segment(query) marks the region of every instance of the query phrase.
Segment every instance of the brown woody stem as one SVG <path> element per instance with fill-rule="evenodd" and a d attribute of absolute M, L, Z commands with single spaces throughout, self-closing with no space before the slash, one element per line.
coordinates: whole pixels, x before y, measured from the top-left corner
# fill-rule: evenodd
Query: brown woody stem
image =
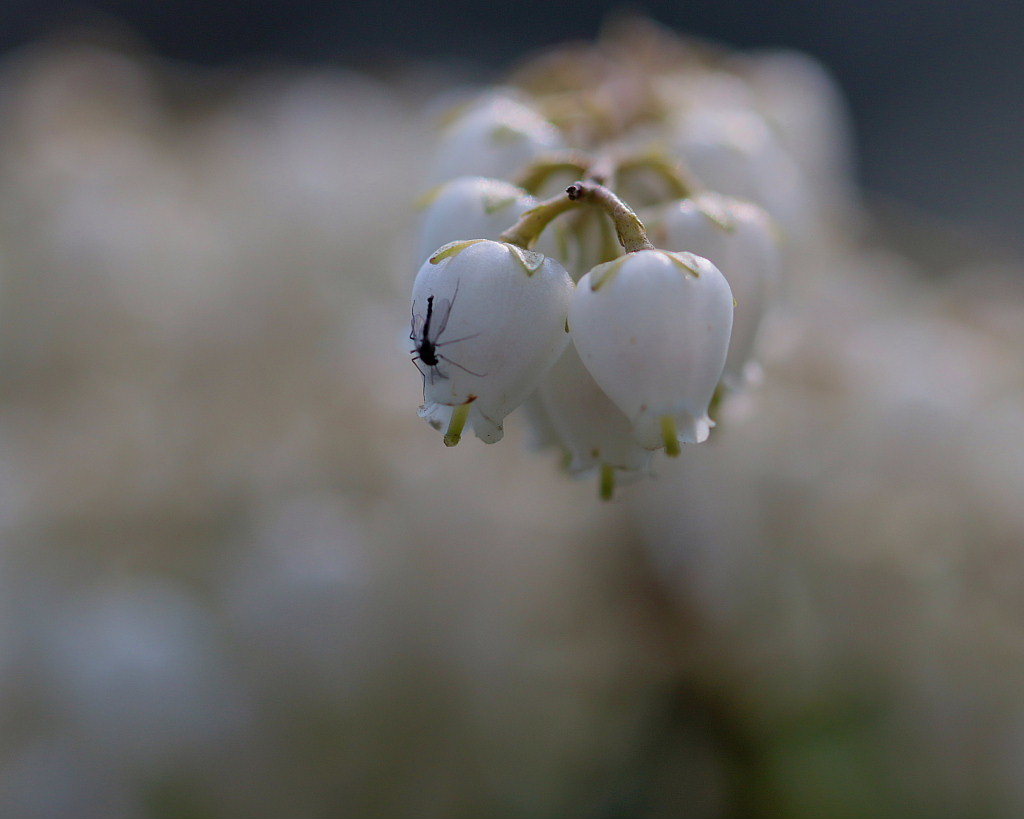
<path fill-rule="evenodd" d="M 632 252 L 648 249 L 653 249 L 653 245 L 649 240 L 644 226 L 634 211 L 627 206 L 613 191 L 595 182 L 577 181 L 565 189 L 569 199 L 578 202 L 586 202 L 602 208 L 613 221 L 619 242 L 626 252 Z"/>

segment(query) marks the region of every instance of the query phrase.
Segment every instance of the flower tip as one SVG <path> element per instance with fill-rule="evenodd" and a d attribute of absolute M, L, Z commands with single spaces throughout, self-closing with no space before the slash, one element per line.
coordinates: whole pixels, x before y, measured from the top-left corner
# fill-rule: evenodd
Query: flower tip
<path fill-rule="evenodd" d="M 666 453 L 670 457 L 678 457 L 681 453 L 681 449 L 676 426 L 676 419 L 672 416 L 663 416 L 661 419 L 661 428 L 663 441 Z"/>
<path fill-rule="evenodd" d="M 469 413 L 470 404 L 466 403 L 458 406 L 453 411 L 447 428 L 443 438 L 444 445 L 447 447 L 454 447 L 460 442 L 462 433 Z"/>
<path fill-rule="evenodd" d="M 709 439 L 711 429 L 717 425 L 715 421 L 711 419 L 707 414 L 704 417 L 695 419 L 693 425 L 694 433 L 693 435 L 695 443 L 702 443 Z"/>
<path fill-rule="evenodd" d="M 608 501 L 613 498 L 615 483 L 615 474 L 614 467 L 608 464 L 602 464 L 600 469 L 599 486 L 599 495 L 601 500 Z"/>
<path fill-rule="evenodd" d="M 482 422 L 477 422 L 474 428 L 475 433 L 480 440 L 487 444 L 491 444 L 496 443 L 503 438 L 503 427 L 491 424 L 486 424 Z"/>

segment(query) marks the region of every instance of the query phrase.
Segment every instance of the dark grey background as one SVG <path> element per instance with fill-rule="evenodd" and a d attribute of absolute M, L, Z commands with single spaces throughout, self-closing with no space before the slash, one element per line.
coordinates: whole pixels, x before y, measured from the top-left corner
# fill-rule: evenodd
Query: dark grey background
<path fill-rule="evenodd" d="M 1022 133 L 1024 2 L 1013 0 L 727 0 L 693 2 L 649 2 L 629 6 L 678 29 L 745 47 L 790 45 L 823 59 L 838 78 L 854 111 L 863 182 L 869 191 L 898 199 L 936 215 L 970 225 L 999 244 L 1024 247 L 1020 228 L 1024 202 L 1024 137 Z M 211 66 L 276 62 L 370 66 L 397 60 L 447 59 L 495 71 L 534 48 L 594 34 L 607 13 L 623 4 L 599 1 L 573 4 L 520 0 L 501 2 L 348 2 L 333 0 L 0 0 L 0 50 L 5 51 L 70 26 L 125 22 L 162 56 Z"/>

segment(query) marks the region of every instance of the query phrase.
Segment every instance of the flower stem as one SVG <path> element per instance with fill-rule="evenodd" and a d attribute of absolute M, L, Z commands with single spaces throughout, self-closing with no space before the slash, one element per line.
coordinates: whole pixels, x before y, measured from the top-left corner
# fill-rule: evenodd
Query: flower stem
<path fill-rule="evenodd" d="M 646 229 L 634 211 L 627 206 L 614 192 L 600 184 L 588 181 L 577 181 L 565 189 L 570 200 L 590 203 L 602 208 L 613 221 L 620 244 L 627 253 L 654 248 L 647 236 Z"/>
<path fill-rule="evenodd" d="M 570 185 L 562 195 L 554 196 L 522 214 L 516 223 L 500 235 L 499 240 L 528 250 L 548 224 L 559 215 L 581 204 L 592 204 L 601 208 L 613 221 L 619 243 L 628 252 L 655 248 L 647 236 L 646 229 L 635 213 L 610 189 L 596 182 L 580 180 Z"/>
<path fill-rule="evenodd" d="M 568 198 L 563 193 L 542 202 L 538 205 L 522 214 L 516 223 L 500 235 L 499 241 L 519 246 L 528 250 L 546 226 L 555 218 L 575 206 L 575 202 Z"/>

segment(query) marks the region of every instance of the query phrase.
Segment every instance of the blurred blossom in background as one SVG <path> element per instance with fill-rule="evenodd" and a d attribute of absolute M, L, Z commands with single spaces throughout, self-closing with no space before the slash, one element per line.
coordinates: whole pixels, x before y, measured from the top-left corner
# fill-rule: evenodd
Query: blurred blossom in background
<path fill-rule="evenodd" d="M 322 817 L 736 817 L 1020 817 L 1024 805 L 1024 277 L 1012 253 L 1021 214 L 1020 167 L 997 173 L 1013 142 L 994 129 L 953 163 L 950 133 L 991 111 L 998 126 L 1017 66 L 988 55 L 989 80 L 923 86 L 898 120 L 851 135 L 842 91 L 813 59 L 777 49 L 744 52 L 752 98 L 826 140 L 785 146 L 836 198 L 786 262 L 780 299 L 763 333 L 763 384 L 726 405 L 714 436 L 603 505 L 589 483 L 566 479 L 553 455 L 528 451 L 525 426 L 513 415 L 505 441 L 489 448 L 472 439 L 449 451 L 415 414 L 423 393 L 405 347 L 417 214 L 443 112 L 534 47 L 596 32 L 599 4 L 573 26 L 545 5 L 506 38 L 509 21 L 468 18 L 441 47 L 413 48 L 411 11 L 389 42 L 371 12 L 298 6 L 296 26 L 272 3 L 265 19 L 224 4 L 222 20 L 186 4 L 99 4 L 71 21 L 44 3 L 14 11 L 0 84 L 0 816 L 15 819 L 310 819 Z M 835 56 L 844 76 L 857 73 L 847 55 L 864 41 L 862 76 L 884 79 L 884 38 L 942 5 L 905 2 L 865 41 L 855 19 Z M 854 193 L 856 144 L 869 150 L 862 175 L 891 197 L 913 186 L 928 217 Z M 347 22 L 371 36 L 351 62 L 325 52 L 325 36 Z M 813 27 L 752 42 L 749 5 L 734 33 L 739 45 L 814 45 Z M 662 13 L 689 33 L 729 36 L 727 16 L 713 18 L 720 30 Z M 276 25 L 285 35 L 264 53 L 247 46 Z M 947 34 L 920 27 L 938 48 Z M 855 95 L 855 115 L 874 98 Z"/>

